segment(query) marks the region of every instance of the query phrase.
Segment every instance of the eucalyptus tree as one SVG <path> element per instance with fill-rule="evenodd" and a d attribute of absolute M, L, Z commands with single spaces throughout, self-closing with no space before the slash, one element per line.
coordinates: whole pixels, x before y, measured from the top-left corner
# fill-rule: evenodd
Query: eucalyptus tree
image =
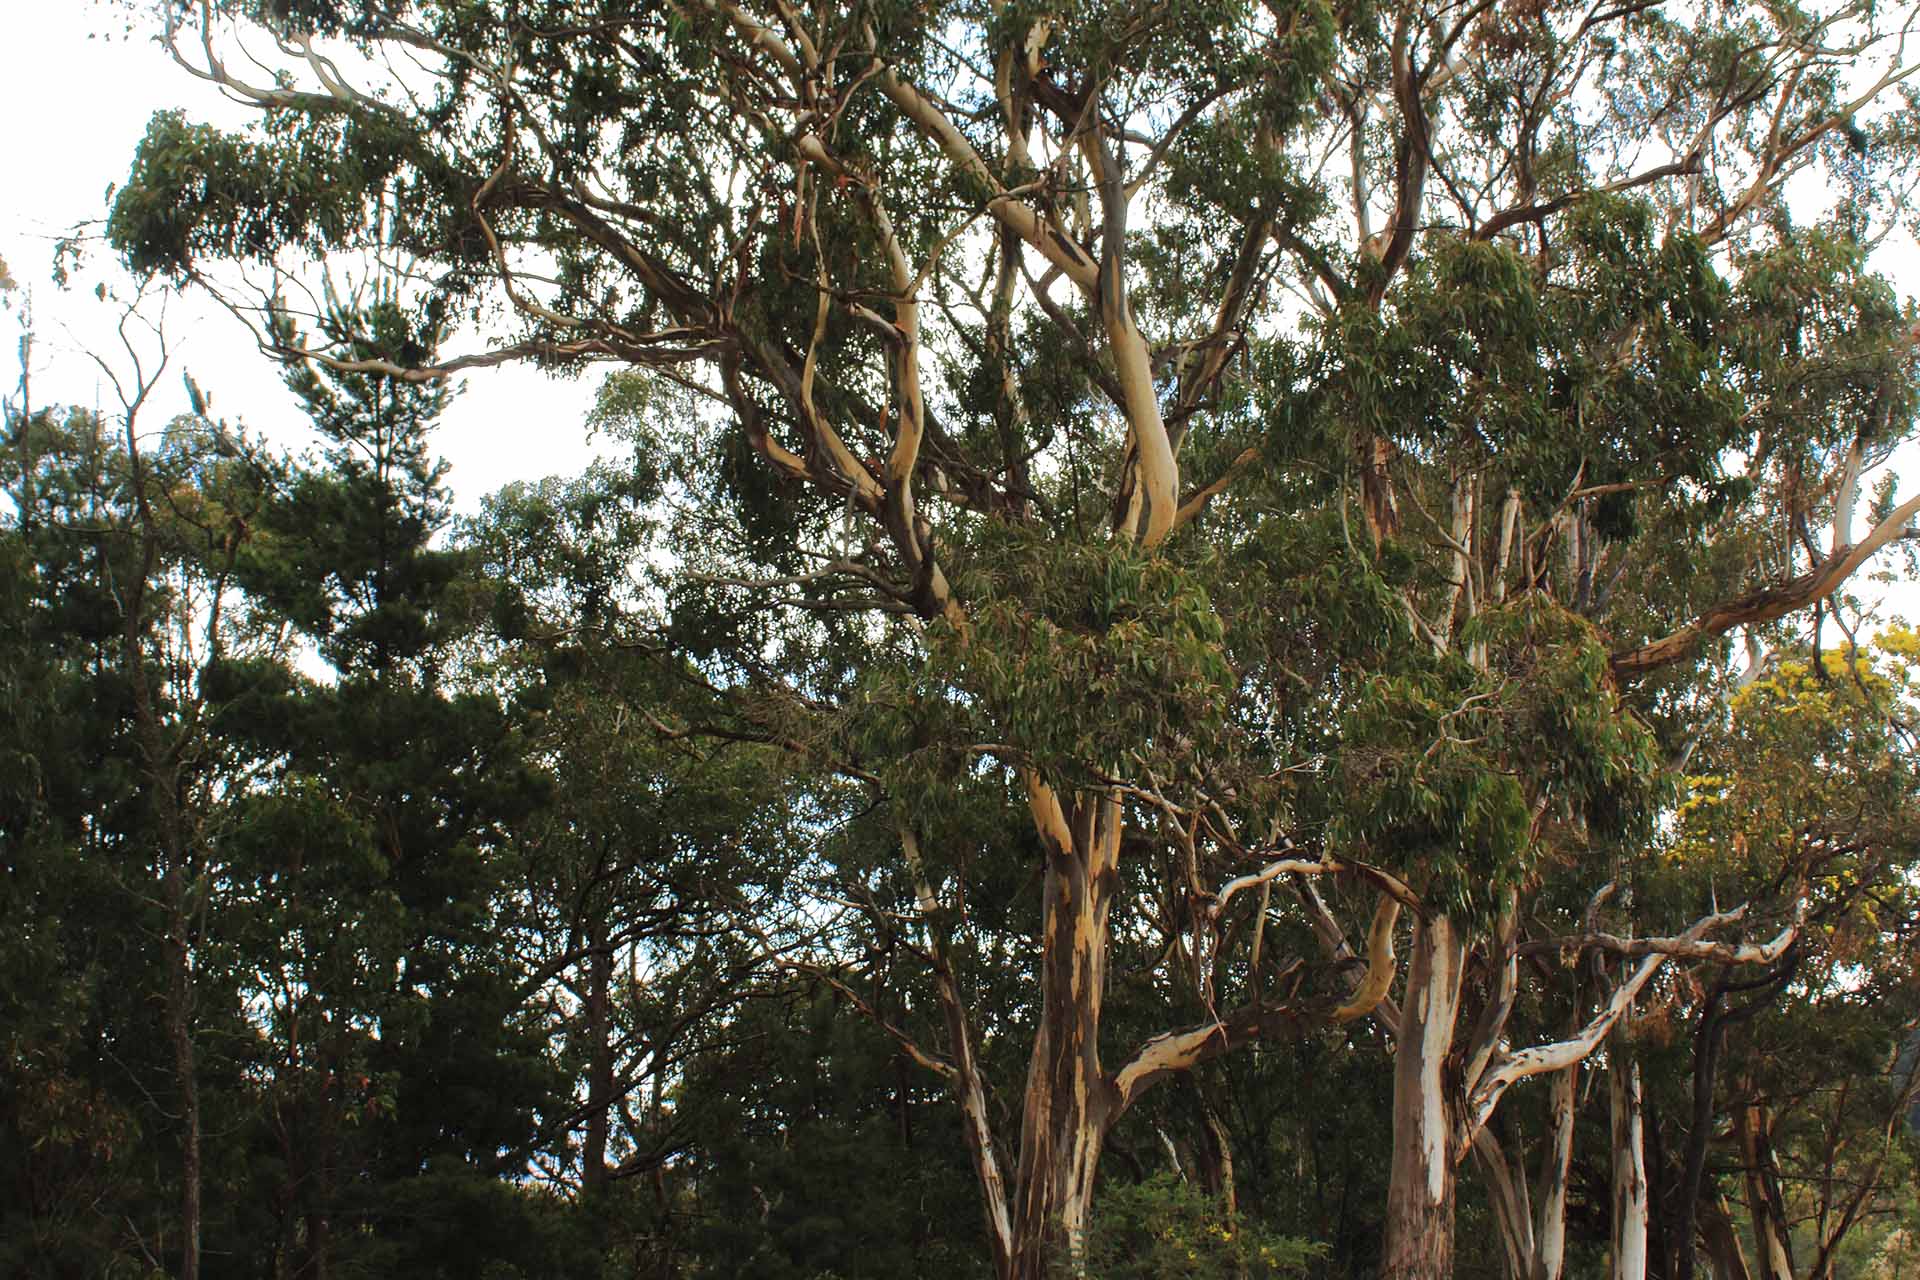
<path fill-rule="evenodd" d="M 1510 1086 L 1592 1055 L 1668 956 L 1767 962 L 1792 942 L 1791 915 L 1753 944 L 1724 937 L 1740 915 L 1694 899 L 1656 936 L 1624 939 L 1578 923 L 1597 887 L 1630 877 L 1658 832 L 1667 768 L 1726 674 L 1730 632 L 1764 634 L 1830 598 L 1920 511 L 1883 486 L 1856 532 L 1863 477 L 1913 425 L 1912 315 L 1867 259 L 1904 214 L 1914 158 L 1906 9 L 1517 3 L 942 4 L 537 0 L 509 4 L 204 0 L 157 5 L 175 61 L 262 117 L 236 134 L 157 116 L 115 201 L 109 233 L 132 267 L 192 277 L 232 298 L 234 274 L 344 249 L 406 250 L 444 315 L 510 316 L 495 345 L 454 357 L 399 358 L 261 330 L 283 356 L 421 382 L 504 361 L 610 362 L 654 380 L 664 444 L 687 463 L 672 637 L 726 695 L 726 723 L 661 722 L 781 745 L 821 770 L 820 803 L 888 837 L 895 855 L 865 872 L 877 921 L 914 924 L 938 1011 L 884 1025 L 957 1095 L 999 1274 L 1026 1278 L 1079 1254 L 1105 1134 L 1153 1084 L 1252 1041 L 1372 1018 L 1397 1038 L 1384 1275 L 1448 1274 L 1455 1169 Z M 1541 933 L 1561 955 L 1615 958 L 1587 1017 L 1534 1048 L 1513 1040 L 1520 946 Z M 968 996 L 989 956 L 1025 979 L 1028 1067 L 999 1120 Z M 1146 987 L 1200 1016 L 1120 1045 L 1103 1015 L 1121 954 L 1146 956 Z M 1321 939 L 1296 965 L 1264 946 L 1266 919 L 1287 910 Z M 984 920 L 974 890 L 1011 874 L 1025 913 Z M 1314 883 L 1360 884 L 1361 936 Z M 1824 175 L 1838 201 L 1788 200 L 1790 182 Z M 1395 1000 L 1395 944 L 1410 920 L 1409 963 Z M 1026 836 L 981 809 L 1024 812 Z"/>
<path fill-rule="evenodd" d="M 699 1136 L 672 1097 L 689 1061 L 726 1033 L 732 1010 L 762 971 L 753 931 L 739 921 L 777 915 L 794 855 L 793 803 L 779 784 L 785 753 L 745 741 L 708 745 L 636 730 L 669 715 L 703 718 L 716 699 L 698 672 L 659 645 L 651 570 L 633 549 L 651 537 L 665 480 L 656 454 L 637 447 L 623 462 L 599 462 L 577 478 L 510 485 L 461 526 L 459 538 L 495 585 L 488 651 L 490 674 L 527 711 L 529 750 L 549 780 L 550 793 L 540 812 L 515 830 L 515 848 L 525 872 L 510 920 L 529 994 L 540 991 L 583 1088 L 562 1123 L 581 1135 L 577 1157 L 555 1173 L 591 1193 L 621 1178 L 659 1174 Z M 593 425 L 622 432 L 628 388 L 615 384 L 602 397 Z"/>
<path fill-rule="evenodd" d="M 1918 1085 L 1896 1062 L 1914 1007 L 1915 866 L 1920 853 L 1912 822 L 1920 780 L 1912 747 L 1914 636 L 1895 626 L 1868 648 L 1781 655 L 1733 695 L 1728 715 L 1695 757 L 1664 880 L 1710 877 L 1722 892 L 1759 899 L 1806 893 L 1807 925 L 1791 952 L 1757 973 L 1706 965 L 1649 1011 L 1646 1057 L 1667 1060 L 1669 1114 L 1648 1108 L 1649 1133 L 1660 1128 L 1666 1168 L 1652 1166 L 1653 1238 L 1664 1246 L 1654 1274 L 1692 1276 L 1697 1222 L 1724 1215 L 1723 1201 L 1743 1206 L 1756 1250 L 1751 1272 L 1767 1277 L 1836 1275 L 1850 1236 L 1888 1209 L 1901 1171 L 1916 1153 L 1902 1122 Z M 1700 1232 L 1721 1271 L 1732 1232 Z"/>
<path fill-rule="evenodd" d="M 1890 1203 L 1889 1181 L 1910 1157 L 1898 1125 L 1912 1082 L 1896 1068 L 1895 1049 L 1911 1017 L 1915 776 L 1910 743 L 1912 633 L 1894 626 L 1871 647 L 1839 652 L 1760 654 L 1720 712 L 1704 718 L 1665 840 L 1632 878 L 1634 918 L 1667 918 L 1701 895 L 1804 916 L 1791 946 L 1750 966 L 1679 956 L 1609 1037 L 1603 1066 L 1607 1088 L 1584 1090 L 1605 1122 L 1579 1126 L 1577 1065 L 1554 1077 L 1545 1124 L 1534 1133 L 1517 1107 L 1475 1139 L 1512 1275 L 1559 1274 L 1568 1241 L 1570 1172 L 1634 1193 L 1608 1207 L 1617 1275 L 1624 1255 L 1636 1258 L 1632 1274 L 1690 1278 L 1708 1258 L 1716 1275 L 1829 1275 L 1854 1232 Z M 1561 975 L 1576 1007 L 1593 977 L 1581 966 Z M 1536 937 L 1521 943 L 1522 960 L 1537 964 L 1559 948 Z M 1566 1018 L 1564 994 L 1519 1020 Z M 1760 1254 L 1749 1261 L 1733 1213 L 1743 1218 Z"/>

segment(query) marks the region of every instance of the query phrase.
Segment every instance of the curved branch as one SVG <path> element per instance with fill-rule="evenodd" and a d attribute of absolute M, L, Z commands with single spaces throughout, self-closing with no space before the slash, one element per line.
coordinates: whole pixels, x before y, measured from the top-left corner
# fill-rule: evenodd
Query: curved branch
<path fill-rule="evenodd" d="M 1668 957 L 1697 958 L 1739 957 L 1742 962 L 1768 962 L 1782 954 L 1797 935 L 1804 899 L 1793 923 L 1765 945 L 1702 943 L 1706 934 L 1744 918 L 1746 906 L 1703 917 L 1682 934 L 1673 937 L 1619 940 L 1633 949 L 1628 953 L 1644 957 L 1631 975 L 1615 991 L 1596 1017 L 1568 1039 L 1499 1056 L 1468 1095 L 1462 1147 L 1486 1123 L 1507 1088 L 1525 1078 L 1574 1066 L 1595 1051 Z"/>
<path fill-rule="evenodd" d="M 1174 520 L 1173 527 L 1177 530 L 1200 516 L 1212 500 L 1227 488 L 1244 468 L 1259 457 L 1258 449 L 1248 448 L 1240 453 L 1223 471 L 1216 479 L 1193 494 L 1180 506 Z"/>
<path fill-rule="evenodd" d="M 1394 932 L 1401 909 L 1401 903 L 1392 895 L 1382 892 L 1369 930 L 1366 973 L 1351 998 L 1332 1013 L 1335 1024 L 1342 1024 L 1369 1015 L 1387 995 L 1396 972 Z"/>
<path fill-rule="evenodd" d="M 1834 594 L 1874 553 L 1905 535 L 1909 523 L 1920 515 L 1920 496 L 1915 496 L 1888 514 L 1860 543 L 1840 548 L 1800 576 L 1756 590 L 1740 598 L 1714 606 L 1683 628 L 1641 646 L 1612 654 L 1611 665 L 1617 678 L 1634 677 L 1683 659 L 1693 653 L 1699 645 L 1736 627 L 1770 622 Z"/>
<path fill-rule="evenodd" d="M 1694 960 L 1711 960 L 1729 964 L 1761 964 L 1776 961 L 1795 937 L 1796 927 L 1790 926 L 1766 943 L 1720 943 L 1683 936 L 1675 938 L 1625 938 L 1602 932 L 1531 941 L 1521 946 L 1520 953 L 1529 956 L 1588 950 L 1601 951 L 1631 959 L 1653 956 Z"/>
<path fill-rule="evenodd" d="M 1318 1020 L 1303 1007 L 1290 1004 L 1270 1005 L 1255 1003 L 1229 1011 L 1213 1022 L 1187 1029 L 1162 1033 L 1146 1041 L 1112 1079 L 1117 1099 L 1110 1115 L 1115 1121 L 1153 1084 L 1259 1039 L 1301 1032 Z"/>

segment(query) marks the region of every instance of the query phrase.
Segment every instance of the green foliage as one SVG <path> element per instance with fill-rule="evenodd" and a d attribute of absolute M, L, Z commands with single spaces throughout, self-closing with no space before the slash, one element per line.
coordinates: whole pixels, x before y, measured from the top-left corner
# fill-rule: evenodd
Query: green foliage
<path fill-rule="evenodd" d="M 957 1133 L 956 1116 L 922 1074 L 912 1072 L 869 1027 L 845 1017 L 831 993 L 819 988 L 768 994 L 742 1009 L 733 1044 L 698 1063 L 675 1102 L 693 1113 L 705 1134 L 686 1212 L 693 1216 L 697 1254 L 718 1272 L 808 1280 L 830 1276 L 848 1280 L 924 1271 L 965 1277 L 987 1274 L 979 1216 Z"/>
<path fill-rule="evenodd" d="M 1174 1175 L 1160 1174 L 1139 1184 L 1110 1186 L 1100 1200 L 1100 1218 L 1087 1243 L 1086 1273 L 1097 1280 L 1146 1280 L 1163 1276 L 1193 1280 L 1310 1275 L 1325 1249 L 1269 1233 L 1252 1220 L 1225 1213 L 1218 1202 Z"/>
<path fill-rule="evenodd" d="M 1804 881 L 1813 920 L 1738 1044 L 1739 1099 L 1791 1110 L 1779 1131 L 1807 1170 L 1827 1133 L 1866 1131 L 1860 1098 L 1807 1118 L 1823 1019 L 1863 1078 L 1911 998 L 1912 778 L 1900 734 L 1911 655 L 1835 662 L 1796 650 L 1795 612 L 1745 629 L 1787 656 L 1732 696 L 1723 606 L 1801 577 L 1845 533 L 1851 457 L 1875 461 L 1913 432 L 1915 313 L 1868 261 L 1876 236 L 1907 219 L 1920 106 L 1857 99 L 1857 74 L 1897 32 L 1874 6 L 1428 6 L 1237 0 L 767 4 L 166 0 L 181 55 L 221 57 L 228 22 L 288 63 L 230 91 L 261 107 L 251 129 L 154 119 L 107 228 L 129 265 L 185 278 L 366 255 L 407 262 L 411 290 L 331 298 L 310 335 L 273 316 L 292 386 L 329 442 L 320 460 L 244 460 L 196 420 L 139 475 L 82 416 L 11 429 L 9 482 L 24 518 L 0 565 L 1 696 L 26 733 L 0 762 L 0 835 L 30 851 L 5 885 L 8 1014 L 22 1010 L 19 1133 L 46 1134 L 71 1185 L 91 1191 L 132 1168 L 68 1141 L 79 1098 L 138 1145 L 165 1112 L 85 1057 L 88 1034 L 162 1081 L 150 964 L 59 919 L 102 886 L 124 931 L 152 930 L 150 847 L 168 817 L 140 717 L 177 727 L 210 826 L 201 857 L 209 1088 L 245 1113 L 248 1152 L 221 1156 L 256 1269 L 479 1270 L 514 1271 L 579 1227 L 610 1271 L 796 1275 L 968 1269 L 983 1256 L 955 1118 L 855 1006 L 931 1055 L 956 1053 L 935 978 L 960 990 L 986 1070 L 985 1107 L 1012 1170 L 1035 1027 L 1070 1001 L 1105 1072 L 1158 1031 L 1347 990 L 1373 891 L 1338 875 L 1220 901 L 1217 888 L 1282 848 L 1378 865 L 1466 931 L 1470 1011 L 1497 982 L 1496 915 L 1541 946 L 1613 879 L 1612 927 L 1667 934 L 1739 894 L 1771 925 Z M 1105 1273 L 1235 1274 L 1319 1264 L 1278 1236 L 1325 1238 L 1330 1272 L 1377 1266 L 1376 1186 L 1350 1153 L 1383 1149 L 1384 1045 L 1366 1024 L 1181 1082 L 1133 1111 L 1201 1182 L 1223 1180 L 1222 1131 L 1273 1210 L 1231 1222 L 1172 1182 L 1143 1182 L 1149 1140 L 1117 1129 L 1094 1245 Z M 574 479 L 519 483 L 456 531 L 429 444 L 441 338 L 466 321 L 538 364 L 616 363 L 590 422 L 629 453 Z M 1024 805 L 1043 779 L 1080 845 L 1108 812 L 1120 858 L 1077 940 L 1105 980 L 1060 987 L 1042 931 L 1051 863 Z M 1646 992 L 1635 1032 L 1667 1115 L 1679 1114 L 1709 1013 L 1744 978 L 1676 963 Z M 127 654 L 194 612 L 210 578 L 232 592 L 255 644 L 197 666 Z M 1523 965 L 1507 1047 L 1560 1035 L 1608 971 Z M 566 1206 L 514 1184 L 531 1162 L 582 1191 Z M 1667 636 L 1677 660 L 1650 677 L 1614 660 Z M 24 1012 L 40 982 L 72 996 L 72 1020 Z M 834 982 L 796 989 L 760 968 L 769 955 Z M 172 514 L 142 543 L 131 511 L 159 496 Z M 1173 492 L 1146 492 L 1162 444 L 1179 464 Z M 380 65 L 406 65 L 405 86 L 346 87 Z"/>
<path fill-rule="evenodd" d="M 1182 751 L 1175 735 L 1205 735 L 1219 728 L 1231 689 L 1231 675 L 1220 649 L 1223 627 L 1198 574 L 1115 541 L 1076 546 L 1015 535 L 977 547 L 959 576 L 960 589 L 981 602 L 965 632 L 944 636 L 933 671 L 967 697 L 976 697 L 1010 743 L 1050 772 L 1075 781 L 1135 747 L 1169 755 Z"/>
<path fill-rule="evenodd" d="M 1342 724 L 1339 786 L 1347 801 L 1331 821 L 1334 837 L 1428 884 L 1435 899 L 1468 916 L 1489 914 L 1507 891 L 1527 882 L 1547 852 L 1537 818 L 1559 820 L 1578 844 L 1641 846 L 1650 836 L 1663 792 L 1657 743 L 1619 698 L 1612 683 L 1606 650 L 1589 624 L 1543 597 L 1525 596 L 1506 608 L 1483 613 L 1461 632 L 1462 645 L 1484 649 L 1484 666 L 1442 661 L 1427 670 L 1371 677 Z"/>
<path fill-rule="evenodd" d="M 268 262 L 283 248 L 298 246 L 314 252 L 361 235 L 367 218 L 366 192 L 393 179 L 408 149 L 406 132 L 395 128 L 390 117 L 351 111 L 330 112 L 308 124 L 290 119 L 266 139 L 243 140 L 188 121 L 180 111 L 156 113 L 136 154 L 133 171 L 114 204 L 108 230 L 137 272 L 182 275 L 204 256 L 233 256 Z M 262 189 L 275 192 L 270 202 L 257 198 Z"/>

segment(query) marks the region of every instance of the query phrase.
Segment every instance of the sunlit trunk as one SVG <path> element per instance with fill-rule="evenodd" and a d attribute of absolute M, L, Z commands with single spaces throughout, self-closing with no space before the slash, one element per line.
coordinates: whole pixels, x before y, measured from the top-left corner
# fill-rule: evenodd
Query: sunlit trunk
<path fill-rule="evenodd" d="M 1393 1145 L 1382 1270 L 1383 1280 L 1445 1280 L 1452 1275 L 1455 1169 L 1451 1139 L 1455 1126 L 1447 1077 L 1447 1058 L 1456 1033 L 1465 945 L 1450 919 L 1437 916 L 1416 923 L 1396 1051 L 1393 1110 Z"/>
<path fill-rule="evenodd" d="M 1530 1197 L 1524 1161 L 1517 1152 L 1509 1156 L 1489 1129 L 1482 1129 L 1474 1140 L 1474 1154 L 1486 1177 L 1509 1280 L 1561 1280 L 1564 1265 L 1567 1188 L 1574 1126 L 1574 1112 L 1578 1066 L 1553 1073 L 1548 1091 L 1548 1138 L 1541 1151 L 1538 1178 Z"/>
<path fill-rule="evenodd" d="M 1538 1217 L 1536 1229 L 1537 1255 L 1534 1273 L 1528 1280 L 1559 1280 L 1564 1270 L 1567 1190 L 1575 1123 L 1575 1106 L 1579 1068 L 1575 1066 L 1556 1073 L 1552 1080 L 1549 1097 L 1551 1138 L 1542 1171 L 1538 1196 Z"/>
<path fill-rule="evenodd" d="M 1067 1261 L 1077 1274 L 1081 1269 L 1097 1165 L 1104 1136 L 1118 1101 L 1116 1090 L 1101 1070 L 1097 1042 L 1105 979 L 1108 915 L 1119 839 L 1120 806 L 1110 798 L 1089 796 L 1066 808 L 1043 783 L 1032 780 L 1033 803 L 1047 851 L 1042 922 L 1042 1013 L 1032 1052 L 1023 1105 L 1020 1153 L 1013 1210 L 1012 1280 L 1039 1280 L 1056 1261 Z"/>
<path fill-rule="evenodd" d="M 1622 1037 L 1615 1033 L 1610 1043 L 1608 1070 L 1612 1144 L 1612 1280 L 1643 1280 L 1647 1272 L 1648 1204 L 1640 1073 Z"/>

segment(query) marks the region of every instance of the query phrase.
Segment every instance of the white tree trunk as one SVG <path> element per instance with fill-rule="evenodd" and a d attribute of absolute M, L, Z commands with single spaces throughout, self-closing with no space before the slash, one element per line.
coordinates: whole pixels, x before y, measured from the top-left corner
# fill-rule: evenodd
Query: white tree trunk
<path fill-rule="evenodd" d="M 1449 1097 L 1446 1062 L 1455 1037 L 1465 948 L 1459 932 L 1446 916 L 1438 916 L 1416 923 L 1396 1051 L 1393 1116 L 1393 1142 L 1382 1280 L 1447 1280 L 1451 1277 L 1455 1170 L 1451 1138 L 1457 1127 Z"/>
<path fill-rule="evenodd" d="M 1612 1138 L 1612 1280 L 1645 1280 L 1647 1269 L 1648 1193 L 1644 1152 L 1641 1084 L 1638 1067 L 1622 1037 L 1616 1033 L 1610 1040 L 1608 1069 Z"/>
<path fill-rule="evenodd" d="M 1551 1139 L 1544 1157 L 1538 1196 L 1538 1219 L 1535 1232 L 1537 1256 L 1533 1280 L 1560 1280 L 1564 1269 L 1566 1208 L 1570 1162 L 1575 1123 L 1575 1105 L 1579 1066 L 1575 1065 L 1555 1074 L 1550 1093 Z"/>

